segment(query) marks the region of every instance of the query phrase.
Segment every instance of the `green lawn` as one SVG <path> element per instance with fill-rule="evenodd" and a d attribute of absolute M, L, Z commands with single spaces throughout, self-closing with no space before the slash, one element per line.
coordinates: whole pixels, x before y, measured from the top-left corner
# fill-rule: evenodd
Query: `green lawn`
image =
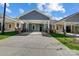
<path fill-rule="evenodd" d="M 75 50 L 79 50 L 79 44 L 73 43 L 75 39 L 76 38 L 66 36 L 66 37 L 62 34 L 52 33 L 51 35 L 54 37 L 62 43 L 71 49 Z"/>
<path fill-rule="evenodd" d="M 8 38 L 8 37 L 18 34 L 15 32 L 5 32 L 3 36 L 0 32 L 0 40 L 5 39 L 3 38 Z"/>

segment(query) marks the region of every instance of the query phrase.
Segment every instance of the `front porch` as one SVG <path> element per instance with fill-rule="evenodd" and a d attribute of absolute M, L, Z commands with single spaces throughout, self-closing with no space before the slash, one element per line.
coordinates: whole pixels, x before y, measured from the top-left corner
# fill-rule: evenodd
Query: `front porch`
<path fill-rule="evenodd" d="M 75 22 L 77 23 L 73 22 L 75 23 L 71 22 L 61 22 L 63 23 L 59 23 L 55 24 L 55 29 L 57 33 L 62 33 L 63 35 L 64 29 L 66 33 L 68 33 L 79 34 L 79 23 Z"/>
<path fill-rule="evenodd" d="M 16 22 L 16 27 L 22 32 L 48 32 L 49 34 L 50 30 L 50 25 L 49 21 L 40 21 L 42 22 L 37 21 L 33 22 L 35 21 L 31 22 L 33 21 L 29 22 L 31 21 L 21 21 L 17 23 Z"/>

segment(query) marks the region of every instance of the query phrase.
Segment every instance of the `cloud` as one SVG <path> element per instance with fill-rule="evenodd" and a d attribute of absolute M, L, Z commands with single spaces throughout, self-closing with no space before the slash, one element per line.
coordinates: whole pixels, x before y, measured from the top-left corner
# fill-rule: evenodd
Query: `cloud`
<path fill-rule="evenodd" d="M 21 14 L 24 13 L 24 9 L 21 9 L 20 7 L 19 11 Z"/>
<path fill-rule="evenodd" d="M 39 10 L 43 10 L 45 8 L 42 6 L 46 4 L 43 3 L 39 3 L 38 2 L 37 7 Z"/>
<path fill-rule="evenodd" d="M 8 3 L 6 3 L 6 12 L 11 13 L 13 12 L 9 9 L 10 4 Z M 4 7 L 4 3 L 0 3 L 0 6 Z"/>
<path fill-rule="evenodd" d="M 9 7 L 11 5 L 8 3 L 6 3 L 6 7 Z M 4 7 L 4 3 L 0 3 L 0 6 Z"/>
<path fill-rule="evenodd" d="M 8 8 L 6 8 L 6 12 L 11 13 L 13 12 Z"/>
<path fill-rule="evenodd" d="M 63 18 L 64 17 L 57 17 L 53 16 L 54 21 L 55 20 L 59 20 Z"/>
<path fill-rule="evenodd" d="M 45 12 L 51 16 L 51 18 L 56 19 L 54 20 L 59 20 L 63 18 L 64 17 L 54 17 L 52 16 L 52 12 L 56 11 L 54 12 L 60 12 L 65 13 L 66 10 L 65 9 L 63 5 L 59 3 L 51 3 L 53 4 L 49 3 L 51 4 L 47 3 L 39 3 L 38 5 L 37 3 L 37 8 L 42 11 Z"/>
<path fill-rule="evenodd" d="M 64 6 L 58 3 L 52 3 L 54 4 L 49 4 L 48 8 L 54 11 L 58 11 L 65 12 L 65 8 L 63 7 Z"/>
<path fill-rule="evenodd" d="M 37 7 L 40 11 L 41 10 L 48 12 L 51 12 L 56 11 L 65 12 L 66 11 L 62 4 L 58 3 L 51 3 L 53 4 L 45 3 L 39 3 L 38 5 L 37 3 Z"/>
<path fill-rule="evenodd" d="M 8 3 L 6 3 L 6 6 L 9 7 L 11 5 Z"/>

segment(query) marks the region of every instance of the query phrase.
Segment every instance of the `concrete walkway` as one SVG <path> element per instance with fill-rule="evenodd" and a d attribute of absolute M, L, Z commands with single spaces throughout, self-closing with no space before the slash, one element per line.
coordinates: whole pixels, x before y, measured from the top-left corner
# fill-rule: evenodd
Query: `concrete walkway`
<path fill-rule="evenodd" d="M 79 34 L 67 33 L 66 34 L 67 36 L 78 37 L 79 37 Z"/>
<path fill-rule="evenodd" d="M 73 56 L 77 55 L 65 46 L 63 45 L 58 41 L 54 38 L 52 37 L 43 36 L 41 32 L 33 32 L 31 33 L 26 33 L 14 36 L 8 38 L 3 40 L 0 40 L 0 55 L 5 56 L 3 55 L 7 56 L 11 56 L 9 55 L 14 56 Z"/>

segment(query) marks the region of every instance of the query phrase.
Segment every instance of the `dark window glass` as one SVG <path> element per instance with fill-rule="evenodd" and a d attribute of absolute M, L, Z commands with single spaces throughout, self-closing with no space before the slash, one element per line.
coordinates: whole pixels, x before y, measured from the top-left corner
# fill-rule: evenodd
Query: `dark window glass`
<path fill-rule="evenodd" d="M 17 22 L 17 27 L 19 27 L 19 24 Z"/>
<path fill-rule="evenodd" d="M 9 24 L 9 28 L 11 28 L 11 24 Z"/>

